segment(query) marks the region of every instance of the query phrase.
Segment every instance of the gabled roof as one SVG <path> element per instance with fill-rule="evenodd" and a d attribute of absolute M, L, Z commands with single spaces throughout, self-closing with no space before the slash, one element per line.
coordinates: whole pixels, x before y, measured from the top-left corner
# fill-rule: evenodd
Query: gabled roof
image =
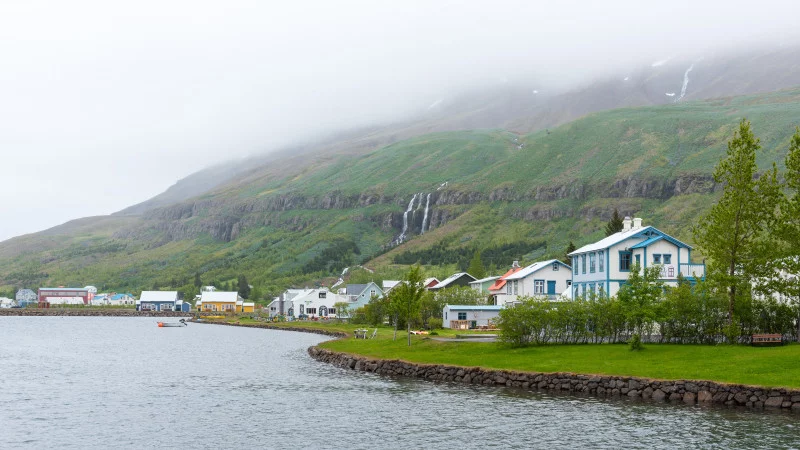
<path fill-rule="evenodd" d="M 140 298 L 140 302 L 173 302 L 177 300 L 178 296 L 178 291 L 142 291 Z"/>
<path fill-rule="evenodd" d="M 425 279 L 423 283 L 424 285 L 425 286 L 429 286 L 434 287 L 432 286 L 436 286 L 440 283 L 441 283 L 438 279 L 434 277 L 432 277 Z M 431 286 L 431 283 L 433 283 L 433 285 Z"/>
<path fill-rule="evenodd" d="M 508 277 L 521 270 L 521 267 L 513 267 L 503 275 L 498 279 L 497 279 L 493 285 L 489 287 L 489 291 L 496 291 L 501 289 L 505 286 L 507 277 Z"/>
<path fill-rule="evenodd" d="M 121 294 L 116 294 L 110 297 L 111 300 L 119 300 L 123 299 L 127 297 L 134 297 L 130 294 L 126 293 L 119 293 Z"/>
<path fill-rule="evenodd" d="M 488 277 L 471 282 L 468 284 L 477 284 L 486 282 L 491 281 L 497 280 L 501 276 L 490 276 L 492 277 Z"/>
<path fill-rule="evenodd" d="M 349 295 L 359 295 L 366 289 L 367 285 L 368 284 L 350 284 L 346 285 L 346 294 Z"/>
<path fill-rule="evenodd" d="M 657 237 L 665 239 L 679 247 L 690 248 L 692 247 L 666 234 L 652 226 L 645 226 L 647 227 L 636 228 L 629 230 L 618 232 L 596 242 L 582 247 L 568 254 L 573 255 L 607 249 L 612 246 L 628 239 L 636 237 L 647 237 L 645 243 Z M 647 232 L 656 233 L 657 236 L 648 237 Z M 636 244 L 641 246 L 644 242 Z M 651 242 L 645 245 L 649 245 L 653 242 Z"/>
<path fill-rule="evenodd" d="M 556 259 L 550 259 L 552 260 L 543 261 L 534 263 L 506 277 L 506 280 L 516 280 L 524 278 L 544 268 L 552 267 L 552 263 L 558 263 L 568 269 L 572 268 L 561 261 Z"/>
<path fill-rule="evenodd" d="M 389 290 L 393 288 L 398 284 L 401 282 L 398 280 L 383 280 L 382 285 L 382 287 L 384 291 Z"/>
<path fill-rule="evenodd" d="M 456 273 L 445 279 L 441 281 L 434 286 L 433 286 L 428 289 L 433 289 L 438 290 L 446 287 L 460 278 L 465 276 L 471 278 L 474 282 L 475 278 L 465 272 L 459 272 L 461 273 Z"/>
<path fill-rule="evenodd" d="M 209 302 L 218 303 L 236 303 L 239 299 L 238 292 L 234 291 L 230 292 L 218 291 L 212 292 L 202 292 L 200 302 L 203 303 Z"/>

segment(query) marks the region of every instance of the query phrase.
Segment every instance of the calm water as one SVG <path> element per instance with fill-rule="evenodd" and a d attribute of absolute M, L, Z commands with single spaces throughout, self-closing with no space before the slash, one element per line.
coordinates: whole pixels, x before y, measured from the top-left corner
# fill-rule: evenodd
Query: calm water
<path fill-rule="evenodd" d="M 338 448 L 347 449 L 420 448 L 701 448 L 800 448 L 800 415 L 787 413 L 753 413 L 742 410 L 680 406 L 527 393 L 511 389 L 486 388 L 389 378 L 344 370 L 309 359 L 306 348 L 325 339 L 319 335 L 196 324 L 184 328 L 158 329 L 153 318 L 1 317 L 0 324 L 0 448 L 32 447 L 113 448 Z"/>

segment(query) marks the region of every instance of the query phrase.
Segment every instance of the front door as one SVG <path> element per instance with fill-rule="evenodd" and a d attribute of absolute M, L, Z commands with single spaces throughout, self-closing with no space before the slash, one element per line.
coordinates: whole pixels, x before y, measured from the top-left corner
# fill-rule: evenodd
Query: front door
<path fill-rule="evenodd" d="M 547 294 L 550 295 L 556 295 L 556 281 L 547 281 Z"/>

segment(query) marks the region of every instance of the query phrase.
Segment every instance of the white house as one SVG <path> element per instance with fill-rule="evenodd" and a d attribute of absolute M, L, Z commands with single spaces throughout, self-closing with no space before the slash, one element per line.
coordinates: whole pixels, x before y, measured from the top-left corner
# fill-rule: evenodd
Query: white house
<path fill-rule="evenodd" d="M 178 300 L 178 291 L 141 291 L 140 298 L 136 303 L 136 311 L 176 311 L 176 303 Z"/>
<path fill-rule="evenodd" d="M 623 224 L 623 230 L 592 244 L 584 246 L 569 254 L 572 258 L 572 281 L 573 297 L 586 296 L 593 292 L 598 295 L 615 296 L 621 287 L 627 280 L 631 269 L 637 262 L 642 269 L 656 265 L 661 267 L 661 281 L 668 285 L 677 285 L 679 273 L 687 280 L 691 282 L 705 277 L 705 265 L 691 263 L 691 253 L 692 247 L 651 226 L 642 226 L 642 219 L 625 217 Z"/>
<path fill-rule="evenodd" d="M 0 308 L 11 308 L 15 306 L 16 306 L 16 302 L 13 300 L 9 298 L 4 297 L 0 297 Z"/>
<path fill-rule="evenodd" d="M 499 313 L 503 306 L 497 305 L 445 305 L 443 309 L 443 327 L 455 329 L 472 329 L 482 327 L 492 327 L 495 320 L 499 317 Z"/>
<path fill-rule="evenodd" d="M 346 295 L 340 295 L 330 291 L 326 288 L 321 288 L 317 289 L 308 289 L 290 299 L 291 305 L 287 311 L 286 315 L 296 318 L 312 318 L 336 317 L 337 312 L 335 304 L 341 302 L 349 303 L 349 297 Z"/>
<path fill-rule="evenodd" d="M 571 267 L 557 259 L 535 262 L 505 277 L 507 293 L 497 297 L 504 302 L 499 304 L 507 304 L 516 302 L 520 296 L 536 297 L 546 297 L 550 300 L 559 300 L 564 292 L 568 292 L 572 283 Z"/>

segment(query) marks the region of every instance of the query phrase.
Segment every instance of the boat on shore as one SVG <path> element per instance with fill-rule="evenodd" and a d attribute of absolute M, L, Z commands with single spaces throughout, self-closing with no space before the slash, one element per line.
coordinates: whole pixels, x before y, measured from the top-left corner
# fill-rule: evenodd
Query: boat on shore
<path fill-rule="evenodd" d="M 179 322 L 157 322 L 159 328 L 160 327 L 183 327 L 187 326 L 186 320 L 181 318 Z"/>

